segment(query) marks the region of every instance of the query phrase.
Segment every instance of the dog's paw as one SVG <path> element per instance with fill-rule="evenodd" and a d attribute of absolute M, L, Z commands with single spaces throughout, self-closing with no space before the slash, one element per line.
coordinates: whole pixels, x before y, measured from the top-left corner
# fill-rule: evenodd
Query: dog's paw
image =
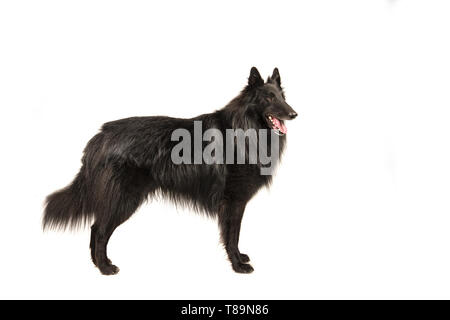
<path fill-rule="evenodd" d="M 244 254 L 241 253 L 240 256 L 240 262 L 245 263 L 251 262 L 250 261 L 250 259 L 248 255 Z"/>
<path fill-rule="evenodd" d="M 108 264 L 106 264 L 98 266 L 98 267 L 100 271 L 103 275 L 114 275 L 118 273 L 120 269 L 116 266 L 110 263 Z"/>
<path fill-rule="evenodd" d="M 237 263 L 232 265 L 234 271 L 238 273 L 252 273 L 254 270 L 252 266 L 250 264 L 242 263 Z"/>

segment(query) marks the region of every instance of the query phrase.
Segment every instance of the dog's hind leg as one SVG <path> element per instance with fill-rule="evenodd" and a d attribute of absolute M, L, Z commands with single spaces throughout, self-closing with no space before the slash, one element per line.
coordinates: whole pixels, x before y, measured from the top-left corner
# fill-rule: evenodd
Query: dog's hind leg
<path fill-rule="evenodd" d="M 97 234 L 98 224 L 94 223 L 91 227 L 90 247 L 90 249 L 92 262 L 97 266 L 97 263 L 95 255 L 96 249 L 95 251 L 96 245 L 96 240 Z M 108 259 L 106 260 L 110 263 L 112 262 Z"/>
<path fill-rule="evenodd" d="M 230 201 L 224 201 L 219 211 L 219 224 L 221 231 L 221 235 L 224 246 L 233 268 L 233 270 L 239 273 L 250 273 L 254 271 L 253 267 L 246 263 L 250 260 L 248 256 L 240 253 L 238 246 L 241 223 L 246 204 L 246 202 Z"/>
<path fill-rule="evenodd" d="M 91 229 L 91 256 L 94 263 L 104 275 L 112 275 L 118 273 L 119 269 L 117 266 L 113 265 L 107 256 L 107 245 L 112 234 L 117 227 L 124 222 L 134 213 L 141 203 L 143 197 L 139 194 L 129 195 L 131 194 L 122 193 L 120 197 L 115 202 L 117 207 L 113 210 L 113 214 L 101 216 L 95 222 Z"/>
<path fill-rule="evenodd" d="M 111 263 L 107 256 L 107 244 L 111 235 L 117 226 L 117 224 L 115 227 L 113 222 L 109 222 L 105 225 L 103 225 L 97 220 L 91 228 L 91 242 L 90 246 L 91 250 L 91 258 L 94 263 L 100 270 L 102 274 L 109 275 L 116 274 L 119 270 L 119 268 Z"/>
<path fill-rule="evenodd" d="M 95 256 L 95 249 L 96 235 L 98 227 L 99 226 L 94 223 L 91 227 L 90 247 L 90 249 L 92 262 L 97 266 L 97 264 Z"/>

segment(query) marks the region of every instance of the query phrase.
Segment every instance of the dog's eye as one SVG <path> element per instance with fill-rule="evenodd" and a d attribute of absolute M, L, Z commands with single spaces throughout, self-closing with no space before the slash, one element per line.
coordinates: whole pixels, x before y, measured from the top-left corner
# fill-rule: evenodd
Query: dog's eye
<path fill-rule="evenodd" d="M 272 102 L 274 98 L 274 96 L 271 92 L 271 94 L 265 98 L 267 102 Z"/>

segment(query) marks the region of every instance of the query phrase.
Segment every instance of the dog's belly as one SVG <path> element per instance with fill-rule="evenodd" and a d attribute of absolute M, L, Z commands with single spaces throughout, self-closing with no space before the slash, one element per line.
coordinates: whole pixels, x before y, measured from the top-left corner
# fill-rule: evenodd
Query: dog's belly
<path fill-rule="evenodd" d="M 164 197 L 178 205 L 189 207 L 202 212 L 212 215 L 216 214 L 224 193 L 225 187 L 226 171 L 224 165 L 202 165 L 184 164 L 176 165 L 171 163 L 158 170 L 151 170 L 152 182 L 156 188 L 155 191 L 159 193 Z"/>

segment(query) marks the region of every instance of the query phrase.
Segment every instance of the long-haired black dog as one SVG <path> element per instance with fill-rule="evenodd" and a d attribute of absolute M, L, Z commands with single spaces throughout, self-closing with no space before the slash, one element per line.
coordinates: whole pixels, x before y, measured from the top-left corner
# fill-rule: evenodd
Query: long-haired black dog
<path fill-rule="evenodd" d="M 201 121 L 204 129 L 215 128 L 225 134 L 226 129 L 265 129 L 269 134 L 275 132 L 279 135 L 279 155 L 281 155 L 285 142 L 286 128 L 282 120 L 294 119 L 298 115 L 285 101 L 278 69 L 274 69 L 273 74 L 265 83 L 257 69 L 253 67 L 248 80 L 248 84 L 238 96 L 222 109 L 190 119 L 183 119 L 158 116 L 129 118 L 106 123 L 102 127 L 101 131 L 90 140 L 85 148 L 80 171 L 69 186 L 52 194 L 47 197 L 43 220 L 44 228 L 56 228 L 77 227 L 92 221 L 90 247 L 92 260 L 104 275 L 116 274 L 119 270 L 107 257 L 107 244 L 114 230 L 131 216 L 148 197 L 160 195 L 182 205 L 188 205 L 196 210 L 218 218 L 223 243 L 234 270 L 240 273 L 249 273 L 253 271 L 249 257 L 239 251 L 238 244 L 241 222 L 246 204 L 261 187 L 270 185 L 272 175 L 261 175 L 259 164 L 174 164 L 171 160 L 171 151 L 177 142 L 171 140 L 171 135 L 174 130 L 182 128 L 192 133 L 194 129 L 194 121 Z"/>

